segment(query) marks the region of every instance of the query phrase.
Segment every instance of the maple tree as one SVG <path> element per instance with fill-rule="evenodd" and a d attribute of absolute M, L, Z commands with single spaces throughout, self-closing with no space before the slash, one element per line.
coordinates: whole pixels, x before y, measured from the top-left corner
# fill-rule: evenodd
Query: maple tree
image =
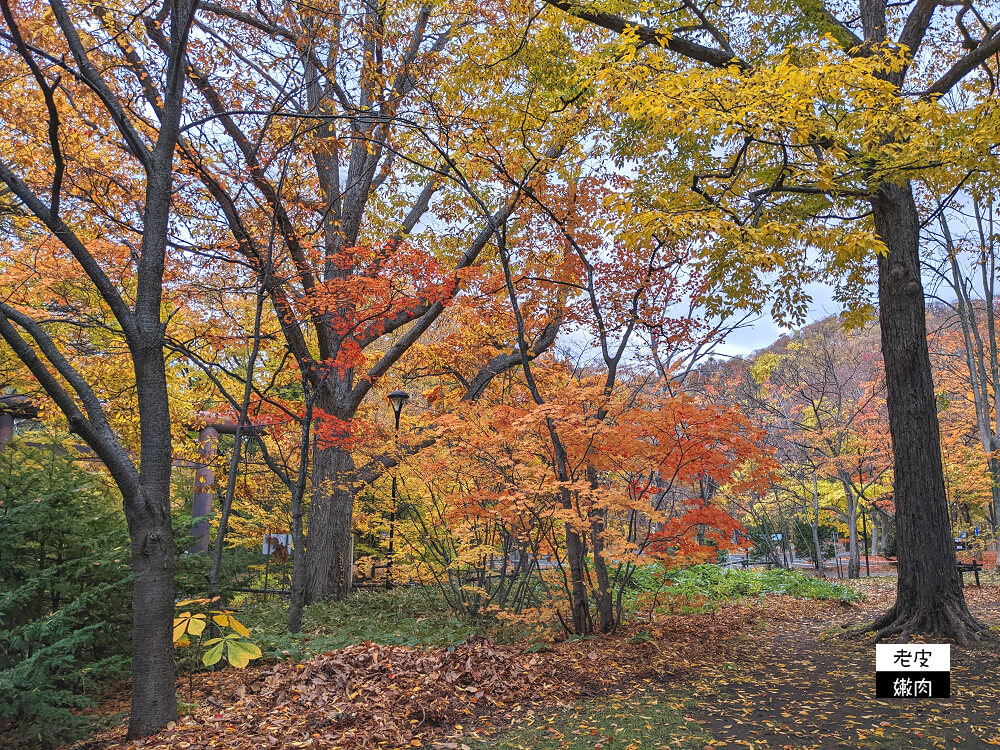
<path fill-rule="evenodd" d="M 719 325 L 706 332 L 692 318 L 676 314 L 675 307 L 698 298 L 702 280 L 688 268 L 692 248 L 682 240 L 653 236 L 625 243 L 601 231 L 613 221 L 629 220 L 611 202 L 620 179 L 579 165 L 557 179 L 531 185 L 532 210 L 500 225 L 496 234 L 499 285 L 505 287 L 519 350 L 526 354 L 539 323 L 529 313 L 547 296 L 571 326 L 592 338 L 597 355 L 570 367 L 524 356 L 508 397 L 488 410 L 483 403 L 456 409 L 453 417 L 441 418 L 430 464 L 419 475 L 429 500 L 414 536 L 425 542 L 421 558 L 437 582 L 445 581 L 459 607 L 475 612 L 495 606 L 523 609 L 529 580 L 537 574 L 546 589 L 562 589 L 570 613 L 560 621 L 574 633 L 610 632 L 620 620 L 622 591 L 638 567 L 660 559 L 673 565 L 713 558 L 729 546 L 736 523 L 713 497 L 718 487 L 759 484 L 769 465 L 733 410 L 700 405 L 656 376 L 657 369 L 626 364 L 644 338 L 658 347 L 657 368 L 663 369 L 668 351 L 708 351 L 697 343 L 719 335 Z M 551 239 L 541 250 L 518 241 L 524 234 Z M 529 594 L 535 608 L 551 613 L 550 605 Z M 546 576 L 538 560 L 549 558 L 556 567 Z M 493 583 L 491 569 L 501 565 L 501 581 Z M 465 591 L 464 575 L 478 582 Z M 447 467 L 445 455 L 459 462 Z"/>
<path fill-rule="evenodd" d="M 559 623 L 577 633 L 612 630 L 622 619 L 622 596 L 637 569 L 660 562 L 667 569 L 708 560 L 729 549 L 738 524 L 725 510 L 725 494 L 704 496 L 708 476 L 722 488 L 748 487 L 761 482 L 759 474 L 743 475 L 748 462 L 760 457 L 745 424 L 735 410 L 700 406 L 689 396 L 660 397 L 633 392 L 634 383 L 624 384 L 608 398 L 599 377 L 582 377 L 556 362 L 535 368 L 537 385 L 561 392 L 559 403 L 522 403 L 466 404 L 437 420 L 435 443 L 406 464 L 404 485 L 409 508 L 403 529 L 414 576 L 437 583 L 455 608 L 477 618 L 497 612 L 535 625 Z M 585 549 L 587 556 L 574 570 L 574 543 Z M 562 453 L 554 453 L 552 431 L 556 432 Z M 590 578 L 604 567 L 606 578 Z"/>

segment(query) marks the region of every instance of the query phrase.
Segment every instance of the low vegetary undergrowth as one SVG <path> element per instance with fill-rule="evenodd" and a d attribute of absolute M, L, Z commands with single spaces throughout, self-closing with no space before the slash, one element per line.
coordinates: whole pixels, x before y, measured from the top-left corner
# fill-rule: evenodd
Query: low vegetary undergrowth
<path fill-rule="evenodd" d="M 276 601 L 245 607 L 240 618 L 252 631 L 252 639 L 261 649 L 265 658 L 302 660 L 314 655 L 368 641 L 391 645 L 418 646 L 436 646 L 457 644 L 480 631 L 474 626 L 452 615 L 437 589 L 399 587 L 389 590 L 357 591 L 343 601 L 322 600 L 306 608 L 301 633 L 294 635 L 287 633 L 287 601 Z"/>
<path fill-rule="evenodd" d="M 625 602 L 625 610 L 642 614 L 649 611 L 690 613 L 714 609 L 719 603 L 770 594 L 793 596 L 797 598 L 849 602 L 861 601 L 865 596 L 854 588 L 787 569 L 765 570 L 728 568 L 708 564 L 676 569 L 665 573 L 657 566 L 652 566 L 639 572 Z"/>
<path fill-rule="evenodd" d="M 671 586 L 675 593 L 688 592 L 703 596 L 714 601 L 732 600 L 744 597 L 771 594 L 790 595 L 798 598 L 824 600 L 834 600 L 847 602 L 861 600 L 861 595 L 854 589 L 831 581 L 810 576 L 793 570 L 779 569 L 761 571 L 749 569 L 726 568 L 710 565 L 702 565 L 674 571 L 670 574 Z"/>
<path fill-rule="evenodd" d="M 521 719 L 515 729 L 504 734 L 496 746 L 499 750 L 589 750 L 593 748 L 683 747 L 700 748 L 713 740 L 691 717 L 686 717 L 679 707 L 683 702 L 657 691 L 643 691 L 630 694 L 614 695 L 604 699 L 581 702 L 548 716 L 531 716 Z"/>
<path fill-rule="evenodd" d="M 286 633 L 287 604 L 284 600 L 246 606 L 239 616 L 252 631 L 252 639 L 261 649 L 265 658 L 302 660 L 314 655 L 368 641 L 389 645 L 422 646 L 454 645 L 473 635 L 487 635 L 504 640 L 516 639 L 516 634 L 485 624 L 473 624 L 458 617 L 449 610 L 439 591 L 431 587 L 400 587 L 390 590 L 357 591 L 343 601 L 321 601 L 306 608 L 301 633 L 294 635 Z M 712 609 L 722 602 L 769 594 L 783 594 L 805 599 L 859 601 L 864 596 L 853 588 L 793 571 L 725 569 L 712 565 L 701 565 L 671 571 L 664 577 L 661 569 L 646 569 L 636 578 L 625 605 L 626 612 L 641 612 L 654 601 L 661 611 L 697 612 Z"/>

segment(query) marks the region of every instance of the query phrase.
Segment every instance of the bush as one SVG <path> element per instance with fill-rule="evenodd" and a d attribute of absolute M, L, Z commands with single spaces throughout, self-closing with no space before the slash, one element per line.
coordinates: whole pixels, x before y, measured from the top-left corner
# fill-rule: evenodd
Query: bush
<path fill-rule="evenodd" d="M 127 673 L 130 624 L 130 583 L 128 538 L 119 498 L 98 477 L 76 465 L 70 457 L 46 450 L 9 446 L 0 455 L 0 648 L 0 732 L 16 743 L 37 747 L 56 744 L 83 735 L 88 720 L 77 711 L 94 703 L 86 695 L 99 681 Z"/>
<path fill-rule="evenodd" d="M 761 596 L 769 594 L 780 594 L 809 599 L 845 601 L 858 601 L 862 598 L 860 593 L 853 588 L 785 569 L 758 571 L 746 569 L 726 568 L 710 565 L 700 565 L 676 570 L 668 574 L 670 581 L 668 593 L 693 600 L 702 599 L 712 602 L 730 601 L 750 596 Z"/>
<path fill-rule="evenodd" d="M 398 587 L 390 590 L 380 589 L 355 591 L 343 601 L 325 600 L 314 603 L 305 609 L 301 633 L 293 635 L 287 633 L 287 600 L 246 606 L 241 614 L 242 621 L 253 631 L 253 639 L 260 647 L 266 657 L 278 659 L 307 659 L 313 655 L 367 641 L 393 645 L 426 646 L 455 645 L 477 632 L 474 627 L 458 619 L 451 613 L 439 591 L 432 587 Z"/>

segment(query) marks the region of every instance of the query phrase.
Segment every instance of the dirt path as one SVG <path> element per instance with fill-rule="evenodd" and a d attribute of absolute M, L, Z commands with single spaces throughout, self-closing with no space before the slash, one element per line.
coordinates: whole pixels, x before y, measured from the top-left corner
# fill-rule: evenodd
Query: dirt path
<path fill-rule="evenodd" d="M 937 700 L 875 700 L 874 646 L 871 640 L 848 636 L 834 624 L 867 622 L 884 609 L 883 602 L 875 601 L 841 611 L 811 612 L 785 622 L 768 624 L 761 637 L 743 645 L 730 662 L 708 671 L 695 682 L 691 715 L 715 740 L 712 746 L 767 748 L 983 748 L 1000 746 L 1000 654 L 995 650 L 952 650 L 952 698 Z M 969 590 L 970 609 L 992 625 L 1000 624 L 1000 589 Z"/>

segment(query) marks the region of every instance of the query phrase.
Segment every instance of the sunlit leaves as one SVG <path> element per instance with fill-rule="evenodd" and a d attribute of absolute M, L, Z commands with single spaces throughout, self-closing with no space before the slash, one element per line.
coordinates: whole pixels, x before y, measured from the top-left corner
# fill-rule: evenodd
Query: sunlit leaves
<path fill-rule="evenodd" d="M 198 598 L 177 602 L 176 607 L 200 606 L 203 611 L 195 613 L 183 611 L 174 618 L 173 635 L 175 646 L 183 648 L 190 647 L 196 638 L 203 649 L 202 662 L 205 666 L 214 666 L 224 657 L 231 666 L 243 668 L 253 659 L 260 658 L 262 654 L 258 646 L 249 641 L 250 630 L 235 618 L 230 610 L 211 607 L 218 599 Z M 213 625 L 213 632 L 221 633 L 207 639 L 203 638 L 210 618 Z"/>

